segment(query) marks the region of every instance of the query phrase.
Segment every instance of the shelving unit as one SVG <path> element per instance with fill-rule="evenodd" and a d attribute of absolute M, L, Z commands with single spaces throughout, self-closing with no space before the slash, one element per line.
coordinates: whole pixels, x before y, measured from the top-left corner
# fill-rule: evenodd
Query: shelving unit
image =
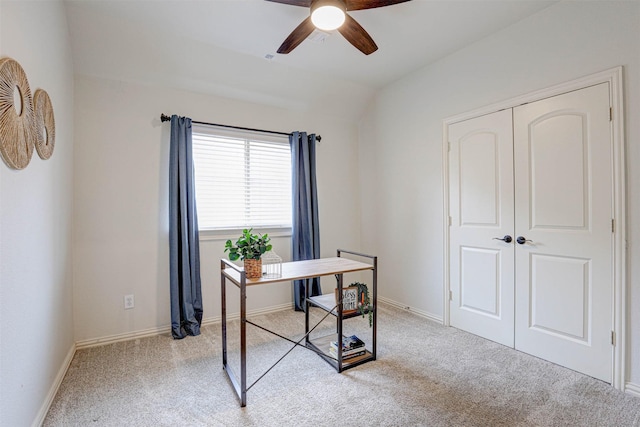
<path fill-rule="evenodd" d="M 341 258 L 343 253 L 373 260 L 369 268 L 372 273 L 371 306 L 373 313 L 371 340 L 371 349 L 366 349 L 364 355 L 343 359 L 342 354 L 342 346 L 338 344 L 338 357 L 336 358 L 329 353 L 331 341 L 341 343 L 344 332 L 344 320 L 360 316 L 362 316 L 358 313 L 343 314 L 341 301 L 336 302 L 335 293 L 321 295 L 306 298 L 305 317 L 305 345 L 315 352 L 339 372 L 376 359 L 377 315 L 377 257 L 370 255 L 338 249 L 337 257 Z M 317 338 L 310 338 L 310 310 L 314 306 L 336 317 L 336 333 Z M 338 295 L 342 296 L 343 282 L 343 272 L 336 275 Z M 306 296 L 310 291 L 306 289 Z"/>

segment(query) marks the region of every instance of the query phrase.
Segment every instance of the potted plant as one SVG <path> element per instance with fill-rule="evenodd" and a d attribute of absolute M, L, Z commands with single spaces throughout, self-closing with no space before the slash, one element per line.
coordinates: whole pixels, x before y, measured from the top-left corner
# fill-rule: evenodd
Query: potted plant
<path fill-rule="evenodd" d="M 239 259 L 243 261 L 247 278 L 253 279 L 262 277 L 262 265 L 261 256 L 266 252 L 271 250 L 272 248 L 268 234 L 261 235 L 252 233 L 252 229 L 243 229 L 242 235 L 237 240 L 234 245 L 231 240 L 227 240 L 225 246 L 225 252 L 229 252 L 229 260 L 234 261 Z"/>
<path fill-rule="evenodd" d="M 367 284 L 358 282 L 352 282 L 349 287 L 356 287 L 358 290 L 358 299 L 357 308 L 357 312 L 363 316 L 368 312 L 369 316 L 369 323 L 371 328 L 373 321 L 373 307 L 371 307 L 371 303 L 368 289 Z"/>

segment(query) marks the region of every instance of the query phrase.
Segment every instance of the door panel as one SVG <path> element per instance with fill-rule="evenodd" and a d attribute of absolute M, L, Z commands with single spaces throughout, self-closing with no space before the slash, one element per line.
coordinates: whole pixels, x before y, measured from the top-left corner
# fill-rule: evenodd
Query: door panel
<path fill-rule="evenodd" d="M 563 228 L 584 229 L 588 221 L 588 192 L 586 179 L 589 175 L 586 164 L 588 149 L 584 132 L 588 120 L 584 114 L 573 114 L 565 112 L 556 112 L 552 114 L 548 114 L 530 124 L 529 129 L 529 151 L 530 165 L 529 178 L 531 185 L 531 228 Z"/>
<path fill-rule="evenodd" d="M 450 238 L 450 321 L 451 325 L 511 347 L 514 345 L 514 283 L 514 244 L 493 239 L 513 233 L 513 146 L 511 110 L 506 110 L 451 125 L 448 129 L 450 148 L 450 211 L 451 215 Z"/>
<path fill-rule="evenodd" d="M 514 108 L 515 235 L 531 240 L 523 244 L 516 244 L 515 257 L 516 285 L 515 348 L 611 383 L 612 356 L 611 335 L 613 282 L 612 257 L 612 177 L 608 83 L 591 87 Z"/>
<path fill-rule="evenodd" d="M 460 212 L 460 222 L 462 226 L 497 226 L 499 222 L 499 191 L 497 167 L 499 148 L 499 139 L 496 133 L 488 130 L 482 130 L 467 135 L 459 140 Z"/>
<path fill-rule="evenodd" d="M 500 251 L 479 248 L 461 247 L 461 257 L 460 264 L 461 268 L 460 305 L 461 309 L 470 311 L 474 311 L 482 315 L 488 315 L 498 319 L 500 315 L 499 307 L 500 295 Z M 482 281 L 477 279 L 482 277 Z"/>
<path fill-rule="evenodd" d="M 530 324 L 532 329 L 545 333 L 584 342 L 588 340 L 588 323 L 590 302 L 589 297 L 590 285 L 590 261 L 585 259 L 577 259 L 565 257 L 531 254 L 531 290 L 529 310 L 531 314 Z M 576 316 L 564 316 L 565 312 L 574 313 Z"/>

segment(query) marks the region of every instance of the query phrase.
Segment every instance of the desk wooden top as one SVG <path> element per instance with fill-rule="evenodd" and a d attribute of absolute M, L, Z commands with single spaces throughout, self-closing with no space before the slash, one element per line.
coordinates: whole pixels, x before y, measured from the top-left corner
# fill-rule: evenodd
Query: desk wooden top
<path fill-rule="evenodd" d="M 369 264 L 342 257 L 333 257 L 310 260 L 289 262 L 282 263 L 282 277 L 272 278 L 246 279 L 246 285 L 249 286 L 288 281 L 339 274 L 358 271 L 372 270 L 374 266 Z M 223 274 L 230 280 L 240 286 L 240 273 L 232 268 L 227 267 L 223 269 Z"/>

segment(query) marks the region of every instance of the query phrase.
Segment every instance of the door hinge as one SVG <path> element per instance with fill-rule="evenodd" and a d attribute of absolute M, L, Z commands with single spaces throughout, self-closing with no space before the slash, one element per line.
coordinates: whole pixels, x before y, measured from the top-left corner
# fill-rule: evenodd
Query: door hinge
<path fill-rule="evenodd" d="M 613 111 L 612 107 L 610 107 L 609 112 L 609 120 L 612 121 L 613 115 Z"/>
<path fill-rule="evenodd" d="M 611 222 L 611 232 L 614 233 L 615 233 L 615 219 L 612 219 Z"/>
<path fill-rule="evenodd" d="M 448 225 L 451 226 L 452 224 L 452 218 L 450 215 L 448 218 Z"/>
<path fill-rule="evenodd" d="M 452 301 L 453 299 L 453 295 L 451 289 L 449 292 L 449 300 Z"/>
<path fill-rule="evenodd" d="M 451 151 L 451 142 L 448 142 L 447 145 L 447 151 L 451 152 L 449 151 Z"/>
<path fill-rule="evenodd" d="M 616 336 L 614 331 L 611 331 L 611 345 L 615 346 L 616 344 Z"/>

